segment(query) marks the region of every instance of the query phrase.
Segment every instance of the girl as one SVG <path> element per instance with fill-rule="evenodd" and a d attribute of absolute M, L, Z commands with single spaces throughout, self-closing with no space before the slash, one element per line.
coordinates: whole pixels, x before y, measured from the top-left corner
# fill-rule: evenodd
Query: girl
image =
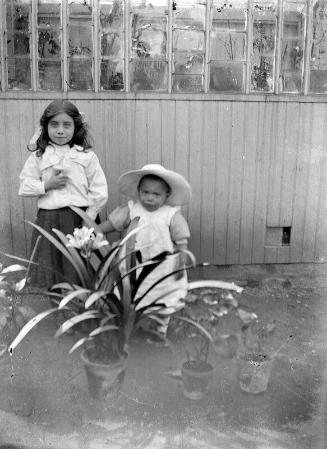
<path fill-rule="evenodd" d="M 126 229 L 133 220 L 137 220 L 140 226 L 145 225 L 136 235 L 135 247 L 140 253 L 140 262 L 155 259 L 171 254 L 145 278 L 137 292 L 136 298 L 141 296 L 152 285 L 159 279 L 177 269 L 180 265 L 180 255 L 174 255 L 174 251 L 187 249 L 190 233 L 188 225 L 180 210 L 180 206 L 187 203 L 191 196 L 191 188 L 185 178 L 180 175 L 157 164 L 149 164 L 138 170 L 131 171 L 124 174 L 118 180 L 119 191 L 131 199 L 127 204 L 116 208 L 100 226 L 103 232 L 120 231 Z M 137 308 L 150 303 L 167 291 L 165 298 L 159 302 L 164 302 L 166 306 L 164 310 L 165 315 L 171 314 L 184 306 L 183 298 L 187 295 L 187 281 L 185 273 L 182 277 L 178 276 L 170 276 L 151 290 L 139 304 Z M 166 316 L 165 323 L 157 329 L 165 335 L 169 320 Z M 172 289 L 178 289 L 172 293 Z"/>
<path fill-rule="evenodd" d="M 52 234 L 52 228 L 58 229 L 66 235 L 82 224 L 81 218 L 71 210 L 69 206 L 76 206 L 83 209 L 94 220 L 106 203 L 108 196 L 106 179 L 97 157 L 92 150 L 87 128 L 82 116 L 76 106 L 67 100 L 55 100 L 47 106 L 40 120 L 40 128 L 33 137 L 28 148 L 32 153 L 27 160 L 20 174 L 20 181 L 19 196 L 37 197 L 38 210 L 36 224 Z M 76 275 L 73 268 L 63 255 L 45 238 L 41 238 L 37 246 L 37 250 L 34 258 L 39 264 L 39 268 L 31 270 L 31 285 L 50 288 L 53 284 L 69 279 L 72 283 L 77 281 Z M 32 251 L 39 234 L 35 229 L 32 236 Z M 57 273 L 47 268 L 53 268 Z M 43 265 L 48 269 L 42 269 Z"/>

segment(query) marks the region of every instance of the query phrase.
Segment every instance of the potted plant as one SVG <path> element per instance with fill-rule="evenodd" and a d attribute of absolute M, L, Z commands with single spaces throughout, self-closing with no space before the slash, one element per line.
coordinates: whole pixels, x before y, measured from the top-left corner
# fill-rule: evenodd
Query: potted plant
<path fill-rule="evenodd" d="M 174 317 L 178 322 L 176 329 L 176 336 L 180 335 L 182 339 L 182 344 L 187 358 L 182 362 L 181 371 L 181 376 L 183 384 L 183 393 L 186 398 L 197 400 L 202 399 L 205 395 L 213 375 L 214 367 L 208 360 L 211 346 L 215 354 L 226 356 L 226 353 L 231 351 L 230 342 L 226 335 L 220 335 L 220 321 L 233 310 L 238 307 L 238 302 L 230 291 L 234 290 L 239 293 L 242 292 L 242 288 L 230 282 L 213 281 L 195 281 L 189 283 L 189 291 L 193 291 L 189 297 L 189 301 L 179 315 Z M 234 343 L 234 349 L 236 352 L 236 347 Z"/>
<path fill-rule="evenodd" d="M 136 253 L 133 243 L 133 238 L 140 228 L 137 226 L 131 229 L 123 239 L 111 247 L 103 237 L 96 224 L 80 209 L 74 208 L 91 228 L 76 229 L 73 235 L 64 236 L 59 230 L 54 230 L 58 240 L 37 225 L 33 224 L 43 236 L 49 239 L 73 265 L 80 280 L 80 286 L 65 281 L 52 287 L 62 291 L 58 305 L 37 315 L 24 326 L 9 347 L 10 353 L 38 323 L 50 315 L 63 311 L 70 312 L 71 317 L 61 324 L 55 335 L 56 339 L 78 324 L 89 323 L 87 334 L 78 340 L 70 349 L 70 353 L 81 347 L 84 348 L 81 356 L 84 363 L 89 384 L 90 394 L 99 399 L 105 399 L 106 394 L 118 390 L 124 377 L 129 350 L 129 343 L 132 333 L 146 320 L 152 320 L 160 324 L 165 305 L 159 297 L 149 304 L 143 305 L 142 300 L 148 292 L 164 279 L 179 272 L 182 268 L 177 269 L 152 285 L 141 296 L 137 297 L 137 290 L 148 274 L 164 259 L 148 261 L 140 264 L 136 262 Z M 188 252 L 191 263 L 186 269 L 194 265 L 194 257 Z"/>
<path fill-rule="evenodd" d="M 269 381 L 274 357 L 280 349 L 274 352 L 269 345 L 269 341 L 274 332 L 276 327 L 274 322 L 266 323 L 261 323 L 256 314 L 248 312 L 239 308 L 238 313 L 243 323 L 240 341 L 240 346 L 237 357 L 238 361 L 238 374 L 239 384 L 242 391 L 253 394 L 258 394 L 266 391 Z"/>

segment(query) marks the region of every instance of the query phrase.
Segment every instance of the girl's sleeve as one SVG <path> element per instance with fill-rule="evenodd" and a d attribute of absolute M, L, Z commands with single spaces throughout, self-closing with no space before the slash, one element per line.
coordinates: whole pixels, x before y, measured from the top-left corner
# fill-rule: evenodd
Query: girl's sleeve
<path fill-rule="evenodd" d="M 88 181 L 88 194 L 89 206 L 85 212 L 93 219 L 95 219 L 98 213 L 102 210 L 106 203 L 108 199 L 108 188 L 106 178 L 99 161 L 98 157 L 93 153 L 90 162 L 86 168 L 86 174 Z"/>
<path fill-rule="evenodd" d="M 120 232 L 127 228 L 129 225 L 131 220 L 130 219 L 130 210 L 128 206 L 129 205 L 121 205 L 123 206 L 119 206 L 115 209 L 109 214 L 108 219 L 111 223 L 112 224 L 116 231 Z"/>
<path fill-rule="evenodd" d="M 29 157 L 25 163 L 19 177 L 20 181 L 19 194 L 21 196 L 32 197 L 44 195 L 45 193 L 44 183 L 41 179 L 41 174 L 36 156 L 33 154 L 29 156 Z"/>
<path fill-rule="evenodd" d="M 186 220 L 180 211 L 177 211 L 173 216 L 170 223 L 170 232 L 172 240 L 177 244 L 181 244 L 186 243 L 187 245 L 188 240 L 190 237 L 190 232 L 188 224 Z"/>

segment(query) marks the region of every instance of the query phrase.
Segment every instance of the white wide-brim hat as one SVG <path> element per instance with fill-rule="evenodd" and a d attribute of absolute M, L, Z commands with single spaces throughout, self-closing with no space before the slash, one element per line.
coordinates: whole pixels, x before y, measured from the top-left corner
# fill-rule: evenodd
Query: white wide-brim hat
<path fill-rule="evenodd" d="M 166 201 L 166 204 L 173 206 L 182 205 L 188 203 L 191 197 L 191 186 L 183 176 L 171 170 L 166 169 L 159 164 L 148 164 L 138 170 L 134 170 L 124 173 L 118 180 L 118 187 L 120 192 L 132 199 L 138 199 L 138 186 L 142 177 L 146 175 L 154 175 L 159 177 L 165 181 L 170 186 L 171 192 Z"/>

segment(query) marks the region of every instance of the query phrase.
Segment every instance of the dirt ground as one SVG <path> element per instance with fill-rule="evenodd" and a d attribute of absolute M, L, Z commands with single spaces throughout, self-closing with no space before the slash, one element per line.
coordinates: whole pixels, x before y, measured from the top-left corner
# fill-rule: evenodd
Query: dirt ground
<path fill-rule="evenodd" d="M 79 336 L 66 336 L 56 342 L 52 338 L 56 325 L 51 318 L 32 331 L 12 356 L 0 365 L 0 448 L 53 449 L 138 449 L 190 449 L 194 448 L 237 449 L 323 449 L 327 447 L 326 425 L 326 405 L 327 367 L 326 363 L 327 287 L 326 267 L 308 265 L 282 266 L 226 267 L 200 274 L 202 278 L 208 277 L 237 282 L 244 287 L 243 293 L 237 297 L 241 305 L 257 314 L 261 320 L 274 321 L 276 328 L 271 344 L 275 349 L 284 343 L 275 358 L 267 391 L 258 395 L 247 394 L 240 389 L 237 377 L 237 360 L 210 353 L 209 359 L 216 369 L 207 396 L 199 402 L 184 398 L 180 378 L 172 375 L 178 371 L 184 356 L 180 347 L 174 355 L 167 347 L 157 344 L 140 335 L 132 342 L 127 371 L 121 394 L 107 401 L 96 401 L 89 396 L 84 368 L 78 354 L 68 355 L 68 349 Z M 49 305 L 45 299 L 27 296 L 26 301 L 40 311 Z"/>

